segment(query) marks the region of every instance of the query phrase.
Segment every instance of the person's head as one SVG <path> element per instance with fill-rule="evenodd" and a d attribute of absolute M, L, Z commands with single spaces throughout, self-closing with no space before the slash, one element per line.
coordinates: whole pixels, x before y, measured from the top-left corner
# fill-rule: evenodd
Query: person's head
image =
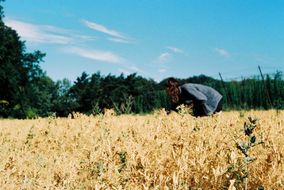
<path fill-rule="evenodd" d="M 174 103 L 178 103 L 180 98 L 179 99 L 180 92 L 179 88 L 177 87 L 179 87 L 179 83 L 175 78 L 171 77 L 167 80 L 166 86 L 166 90 L 171 99 L 172 102 Z"/>

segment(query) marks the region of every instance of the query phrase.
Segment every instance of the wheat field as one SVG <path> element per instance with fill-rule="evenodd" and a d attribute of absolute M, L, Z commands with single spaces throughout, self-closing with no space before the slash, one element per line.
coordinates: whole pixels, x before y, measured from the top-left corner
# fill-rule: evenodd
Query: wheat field
<path fill-rule="evenodd" d="M 188 114 L 171 113 L 168 116 L 164 110 L 160 110 L 148 115 L 123 115 L 117 116 L 110 110 L 103 115 L 89 116 L 73 113 L 73 117 L 63 118 L 41 118 L 30 120 L 20 120 L 4 119 L 0 120 L 0 189 L 123 189 L 239 189 L 245 189 L 244 182 L 239 177 L 241 173 L 240 164 L 245 156 L 236 147 L 236 142 L 245 140 L 243 129 L 244 123 L 250 115 L 259 119 L 254 133 L 258 140 L 263 140 L 263 144 L 251 148 L 250 154 L 256 157 L 256 160 L 248 165 L 247 189 L 256 189 L 261 186 L 267 189 L 284 189 L 284 111 L 262 111 L 222 112 L 209 117 L 195 118 Z"/>

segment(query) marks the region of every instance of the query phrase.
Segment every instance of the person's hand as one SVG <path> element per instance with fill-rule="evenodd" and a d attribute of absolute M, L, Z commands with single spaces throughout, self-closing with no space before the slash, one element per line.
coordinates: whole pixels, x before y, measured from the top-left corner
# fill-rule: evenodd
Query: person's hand
<path fill-rule="evenodd" d="M 213 112 L 209 112 L 208 115 L 208 116 L 212 116 L 213 114 Z"/>

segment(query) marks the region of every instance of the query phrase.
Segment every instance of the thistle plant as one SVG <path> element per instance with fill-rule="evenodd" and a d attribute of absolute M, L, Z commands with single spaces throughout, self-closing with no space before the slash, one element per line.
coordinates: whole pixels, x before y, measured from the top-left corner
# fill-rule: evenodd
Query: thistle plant
<path fill-rule="evenodd" d="M 249 151 L 251 148 L 263 143 L 264 143 L 262 139 L 258 142 L 256 136 L 253 134 L 254 130 L 257 126 L 257 119 L 250 117 L 248 117 L 248 122 L 244 122 L 244 133 L 246 137 L 247 140 L 245 141 L 238 142 L 238 141 L 234 139 L 235 140 L 237 149 L 240 150 L 244 157 L 240 163 L 239 162 L 239 167 L 237 171 L 234 167 L 230 167 L 229 166 L 228 171 L 234 173 L 237 178 L 240 182 L 243 182 L 245 186 L 245 190 L 249 189 L 248 188 L 249 171 L 248 168 L 249 164 L 258 159 L 254 156 L 250 155 Z"/>

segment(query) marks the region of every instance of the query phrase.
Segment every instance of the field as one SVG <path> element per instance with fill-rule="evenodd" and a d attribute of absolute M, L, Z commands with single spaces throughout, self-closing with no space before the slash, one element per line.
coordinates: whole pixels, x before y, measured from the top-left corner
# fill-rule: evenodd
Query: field
<path fill-rule="evenodd" d="M 74 114 L 72 118 L 42 118 L 31 120 L 0 120 L 0 189 L 138 189 L 245 189 L 246 182 L 249 190 L 263 187 L 267 189 L 284 189 L 284 111 L 269 110 L 271 111 L 223 112 L 209 117 L 195 118 L 188 114 L 180 114 L 174 113 L 167 115 L 165 111 L 161 110 L 148 115 L 123 115 L 117 116 L 110 110 L 105 115 L 89 116 Z M 242 166 L 244 155 L 236 146 L 236 142 L 245 141 L 243 127 L 249 116 L 258 118 L 258 123 L 254 133 L 258 141 L 263 140 L 263 144 L 252 147 L 249 154 L 258 158 L 246 166 L 249 174 L 246 178 L 242 178 L 243 172 Z"/>

